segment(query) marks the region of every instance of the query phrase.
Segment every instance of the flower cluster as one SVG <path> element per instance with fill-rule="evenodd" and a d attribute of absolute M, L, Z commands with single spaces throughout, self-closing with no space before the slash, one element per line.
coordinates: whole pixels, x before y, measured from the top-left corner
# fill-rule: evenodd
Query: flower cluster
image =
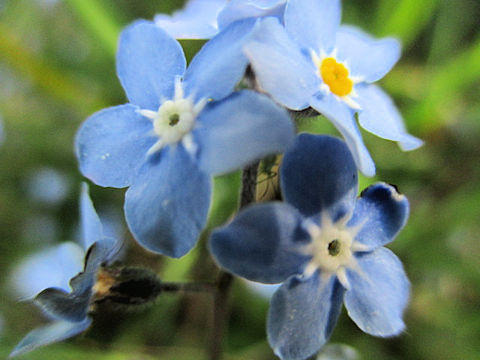
<path fill-rule="evenodd" d="M 363 142 L 358 125 L 380 137 L 398 142 L 403 150 L 413 150 L 423 143 L 407 132 L 401 117 L 389 96 L 374 83 L 387 74 L 400 57 L 400 44 L 393 38 L 375 39 L 353 27 L 340 25 L 341 0 L 190 0 L 184 9 L 171 15 L 159 15 L 152 21 L 139 20 L 125 28 L 120 36 L 117 57 L 117 74 L 129 102 L 96 112 L 82 124 L 75 139 L 75 148 L 81 173 L 95 184 L 104 187 L 127 188 L 124 206 L 125 218 L 133 237 L 147 250 L 172 257 L 181 257 L 192 249 L 206 226 L 212 197 L 212 177 L 253 166 L 266 157 L 285 153 L 280 173 L 281 191 L 285 201 L 249 206 L 224 227 L 213 232 L 209 244 L 210 251 L 219 265 L 231 273 L 257 282 L 281 285 L 272 298 L 268 320 L 268 339 L 276 354 L 284 360 L 305 360 L 321 348 L 332 332 L 344 302 L 350 316 L 361 329 L 370 334 L 384 337 L 399 334 L 404 328 L 402 317 L 409 296 L 409 284 L 401 263 L 391 251 L 383 247 L 391 241 L 405 224 L 409 210 L 408 200 L 393 187 L 382 182 L 368 187 L 357 200 L 357 169 L 369 177 L 375 174 L 375 166 Z M 34 301 L 56 321 L 47 327 L 32 331 L 14 350 L 13 355 L 77 334 L 87 328 L 91 321 L 88 314 L 100 265 L 112 258 L 120 243 L 106 238 L 84 187 L 82 195 L 82 221 L 86 243 L 82 252 L 75 244 L 65 244 L 31 260 L 20 271 L 30 274 L 34 268 L 41 281 L 35 281 Z M 329 118 L 346 141 L 328 136 L 296 133 L 291 113 L 311 109 Z M 209 39 L 188 65 L 178 38 Z M 50 279 L 48 273 L 52 273 L 58 257 L 69 264 Z M 83 268 L 79 261 L 84 255 L 85 261 Z"/>

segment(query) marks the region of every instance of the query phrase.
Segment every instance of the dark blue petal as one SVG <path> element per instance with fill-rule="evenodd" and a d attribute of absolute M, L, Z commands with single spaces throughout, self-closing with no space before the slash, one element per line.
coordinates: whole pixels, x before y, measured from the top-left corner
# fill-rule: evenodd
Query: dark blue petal
<path fill-rule="evenodd" d="M 137 241 L 148 250 L 174 257 L 180 257 L 186 254 L 195 244 L 200 232 L 205 226 L 210 203 L 211 189 L 211 181 L 208 175 L 198 169 L 197 165 L 182 146 L 178 144 L 177 148 L 165 148 L 161 153 L 159 158 L 152 157 L 140 172 L 138 177 L 132 186 L 127 191 L 125 201 L 125 212 L 128 225 Z"/>
<path fill-rule="evenodd" d="M 265 18 L 255 30 L 251 38 L 245 45 L 244 52 L 250 61 L 261 89 L 267 92 L 279 103 L 293 110 L 302 110 L 309 106 L 308 102 L 311 96 L 319 90 L 321 82 L 316 73 L 316 69 L 312 61 L 304 56 L 300 51 L 298 44 L 291 40 L 281 24 L 274 18 Z"/>
<path fill-rule="evenodd" d="M 159 27 L 147 21 L 137 21 L 123 30 L 120 37 L 117 58 L 117 73 L 130 102 L 144 109 L 157 110 L 160 105 L 162 98 L 172 98 L 174 93 L 174 85 L 175 77 L 184 75 L 186 61 L 180 44 Z"/>
<path fill-rule="evenodd" d="M 317 273 L 308 279 L 299 279 L 295 277 L 283 285 L 273 296 L 269 310 L 267 327 L 268 339 L 276 355 L 283 360 L 304 360 L 318 351 L 326 342 L 329 338 L 337 321 L 341 308 L 344 289 L 334 276 L 323 280 Z"/>
<path fill-rule="evenodd" d="M 310 101 L 311 106 L 330 120 L 343 136 L 347 144 L 360 171 L 367 176 L 373 176 L 375 173 L 375 165 L 370 155 L 363 142 L 362 136 L 359 130 L 354 117 L 354 111 L 336 95 L 329 94 L 321 97 L 315 96 Z"/>
<path fill-rule="evenodd" d="M 398 193 L 396 189 L 391 185 L 383 183 L 378 183 L 369 187 L 362 192 L 361 197 L 357 200 L 353 216 L 347 225 L 349 227 L 362 226 L 354 240 L 365 245 L 371 250 L 391 242 L 406 223 L 409 212 L 409 204 L 407 198 L 403 195 Z"/>
<path fill-rule="evenodd" d="M 204 46 L 193 59 L 185 74 L 186 95 L 194 94 L 195 99 L 205 98 L 210 99 L 219 100 L 227 96 L 233 91 L 235 86 L 243 76 L 248 63 L 248 61 L 242 51 L 243 44 L 248 38 L 255 24 L 254 18 L 237 22 L 231 25 L 204 45 Z"/>
<path fill-rule="evenodd" d="M 404 330 L 405 325 L 402 319 L 402 315 L 408 301 L 409 293 L 409 283 L 400 260 L 389 250 L 382 247 L 372 252 L 362 253 L 357 253 L 357 260 L 361 271 L 347 270 L 347 278 L 351 286 L 345 295 L 345 305 L 352 320 L 366 333 L 377 336 L 386 337 L 397 335 Z"/>
<path fill-rule="evenodd" d="M 203 110 L 199 119 L 199 127 L 195 137 L 200 146 L 199 160 L 201 169 L 211 174 L 219 174 L 233 171 L 243 167 L 256 160 L 270 154 L 279 153 L 284 151 L 293 144 L 295 133 L 294 125 L 287 112 L 267 97 L 251 91 L 244 90 L 236 93 L 219 103 L 215 103 Z"/>
<path fill-rule="evenodd" d="M 421 146 L 423 143 L 420 139 L 408 134 L 401 115 L 390 97 L 380 88 L 375 85 L 365 84 L 357 86 L 356 90 L 358 94 L 358 101 L 362 109 L 358 114 L 359 122 L 362 127 L 368 131 L 380 137 L 391 140 L 397 141 L 402 149 L 406 151 L 413 150 Z"/>
<path fill-rule="evenodd" d="M 338 59 L 347 63 L 350 69 L 352 76 L 359 77 L 368 82 L 373 82 L 378 80 L 388 73 L 398 60 L 400 56 L 401 47 L 399 42 L 393 38 L 375 39 L 357 28 L 346 26 L 342 26 L 337 33 L 336 46 L 338 50 L 337 55 Z"/>
<path fill-rule="evenodd" d="M 163 14 L 159 14 L 155 16 L 155 23 L 164 30 L 171 36 L 178 39 L 208 39 L 215 35 L 218 31 L 217 20 L 217 16 L 221 9 L 225 6 L 226 0 L 189 0 L 183 9 L 174 12 L 171 16 Z"/>
<path fill-rule="evenodd" d="M 147 150 L 155 143 L 155 139 L 148 134 L 154 129 L 151 121 L 136 112 L 137 107 L 130 105 L 122 105 L 102 110 L 93 115 L 85 121 L 79 130 L 76 137 L 76 153 L 79 160 L 81 173 L 98 185 L 112 187 L 122 187 L 129 186 L 134 180 L 138 169 L 145 163 Z"/>
<path fill-rule="evenodd" d="M 224 28 L 235 21 L 247 18 L 272 17 L 276 17 L 281 21 L 283 21 L 283 17 L 286 0 L 263 0 L 259 2 L 240 0 L 229 0 L 218 16 L 218 24 L 220 29 Z"/>
<path fill-rule="evenodd" d="M 27 334 L 20 342 L 11 353 L 10 357 L 17 356 L 31 351 L 39 347 L 61 341 L 76 335 L 86 330 L 91 325 L 91 321 L 88 317 L 81 322 L 71 322 L 59 321 L 40 328 L 35 329 Z"/>
<path fill-rule="evenodd" d="M 328 211 L 332 220 L 336 221 L 340 218 L 352 212 L 357 191 L 357 170 L 351 154 L 344 142 L 337 138 L 327 136 L 307 134 L 299 134 L 297 138 L 295 144 L 291 150 L 285 153 L 280 172 L 282 192 L 286 201 L 298 209 L 304 216 L 308 217 L 318 214 L 324 210 Z"/>
<path fill-rule="evenodd" d="M 211 252 L 220 266 L 235 274 L 257 282 L 270 283 L 280 283 L 292 275 L 302 273 L 309 257 L 301 253 L 301 248 L 310 240 L 308 236 L 301 228 L 302 216 L 293 208 L 283 203 L 271 203 L 269 204 L 261 204 L 250 207 L 243 211 L 228 225 L 215 231 L 211 236 L 210 245 Z"/>
<path fill-rule="evenodd" d="M 80 211 L 81 233 L 81 237 L 83 245 L 85 251 L 95 242 L 99 240 L 103 237 L 103 227 L 97 214 L 89 195 L 88 185 L 83 182 L 82 187 L 80 201 Z"/>
<path fill-rule="evenodd" d="M 284 17 L 286 30 L 295 42 L 308 51 L 313 50 L 318 54 L 322 50 L 327 53 L 331 51 L 335 44 L 335 36 L 339 26 L 341 18 L 341 4 L 340 0 L 290 0 L 287 4 Z"/>

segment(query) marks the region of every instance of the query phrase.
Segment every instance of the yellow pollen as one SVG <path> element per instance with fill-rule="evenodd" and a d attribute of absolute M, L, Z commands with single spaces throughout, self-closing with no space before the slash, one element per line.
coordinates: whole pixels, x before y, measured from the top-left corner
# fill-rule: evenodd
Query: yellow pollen
<path fill-rule="evenodd" d="M 343 65 L 339 63 L 332 57 L 328 57 L 323 60 L 320 66 L 320 72 L 323 80 L 329 87 L 330 91 L 336 95 L 341 96 L 345 96 L 351 93 L 353 86 L 353 81 L 348 77 L 349 73 L 348 69 Z"/>

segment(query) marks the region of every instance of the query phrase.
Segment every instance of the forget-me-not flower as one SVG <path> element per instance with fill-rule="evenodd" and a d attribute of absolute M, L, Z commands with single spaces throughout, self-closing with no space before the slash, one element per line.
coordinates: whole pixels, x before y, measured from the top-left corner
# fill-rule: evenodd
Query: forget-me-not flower
<path fill-rule="evenodd" d="M 399 259 L 389 250 L 383 247 L 393 239 L 406 222 L 409 210 L 408 200 L 392 186 L 384 183 L 377 183 L 365 189 L 357 200 L 357 172 L 352 155 L 343 141 L 333 137 L 307 134 L 300 134 L 293 148 L 285 154 L 280 174 L 281 187 L 286 203 L 278 202 L 254 205 L 245 209 L 229 224 L 213 233 L 210 242 L 210 249 L 219 264 L 233 273 L 251 280 L 266 283 L 283 283 L 273 296 L 270 307 L 267 328 L 269 341 L 276 354 L 285 360 L 298 360 L 305 359 L 317 352 L 331 335 L 344 302 L 350 317 L 364 331 L 373 335 L 386 337 L 398 334 L 404 329 L 402 314 L 408 301 L 409 283 Z"/>
<path fill-rule="evenodd" d="M 162 28 L 173 37 L 179 39 L 208 39 L 212 37 L 232 23 L 236 21 L 248 18 L 256 18 L 270 16 L 276 17 L 283 22 L 283 16 L 286 0 L 189 0 L 183 9 L 174 12 L 171 16 L 163 14 L 156 15 L 155 19 L 155 23 Z"/>
<path fill-rule="evenodd" d="M 17 291 L 24 300 L 33 300 L 52 321 L 50 324 L 33 330 L 26 335 L 15 348 L 9 356 L 13 357 L 31 351 L 39 347 L 66 339 L 86 330 L 92 324 L 88 313 L 95 290 L 95 285 L 97 278 L 97 272 L 101 265 L 113 259 L 121 247 L 121 242 L 104 235 L 103 227 L 90 199 L 87 186 L 83 185 L 80 203 L 82 242 L 82 247 L 72 242 L 66 242 L 34 255 L 22 263 L 13 273 L 13 279 Z"/>
<path fill-rule="evenodd" d="M 367 176 L 374 176 L 375 166 L 364 144 L 354 115 L 358 113 L 358 121 L 363 128 L 383 138 L 397 141 L 403 150 L 413 150 L 423 143 L 406 132 L 401 116 L 389 96 L 373 83 L 389 72 L 400 56 L 400 46 L 397 40 L 390 38 L 377 40 L 353 27 L 340 26 L 341 8 L 341 0 L 288 0 L 284 15 L 284 26 L 275 18 L 266 18 L 245 47 L 245 53 L 251 62 L 260 87 L 267 92 L 279 103 L 293 110 L 301 110 L 311 107 L 326 116 L 343 135 L 360 170 Z"/>
<path fill-rule="evenodd" d="M 76 148 L 82 173 L 98 185 L 121 188 L 129 186 L 125 199 L 125 214 L 130 230 L 141 245 L 152 251 L 175 257 L 183 256 L 194 246 L 201 230 L 205 226 L 211 198 L 211 176 L 236 170 L 268 154 L 281 152 L 294 141 L 294 127 L 287 113 L 266 96 L 247 90 L 233 92 L 236 85 L 243 76 L 247 65 L 247 59 L 242 55 L 241 46 L 252 30 L 255 19 L 237 21 L 207 43 L 194 58 L 188 68 L 180 44 L 152 22 L 140 21 L 129 26 L 121 34 L 117 59 L 117 73 L 131 103 L 105 109 L 88 118 L 77 133 Z"/>

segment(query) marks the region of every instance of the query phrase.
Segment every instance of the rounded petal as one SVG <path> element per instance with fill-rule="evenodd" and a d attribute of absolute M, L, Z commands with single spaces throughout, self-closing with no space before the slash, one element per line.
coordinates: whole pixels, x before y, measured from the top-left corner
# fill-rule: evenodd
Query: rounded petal
<path fill-rule="evenodd" d="M 333 222 L 352 212 L 357 191 L 358 176 L 356 167 L 351 154 L 344 142 L 337 138 L 321 135 L 299 134 L 294 145 L 284 156 L 280 172 L 282 192 L 285 200 L 299 210 L 304 216 L 308 217 L 318 214 L 324 210 L 329 212 Z"/>
<path fill-rule="evenodd" d="M 213 232 L 209 244 L 211 252 L 220 266 L 235 274 L 253 281 L 272 284 L 282 282 L 290 276 L 296 274 L 303 273 L 303 268 L 310 258 L 302 253 L 302 248 L 310 239 L 301 227 L 302 216 L 293 208 L 283 203 L 271 203 L 269 204 L 259 204 L 248 208 L 243 211 L 228 225 Z"/>
<path fill-rule="evenodd" d="M 267 328 L 268 340 L 276 355 L 285 360 L 304 360 L 318 351 L 326 342 L 329 338 L 337 321 L 341 308 L 344 290 L 335 277 L 324 279 L 319 276 L 318 272 L 306 280 L 294 277 L 286 283 L 281 286 L 273 296 L 269 310 Z"/>
<path fill-rule="evenodd" d="M 390 97 L 376 85 L 361 85 L 356 88 L 358 95 L 358 101 L 362 109 L 358 115 L 360 125 L 368 131 L 380 137 L 391 140 L 398 141 L 403 150 L 413 150 L 421 146 L 424 143 L 419 139 L 408 134 L 405 128 L 402 117 Z"/>
<path fill-rule="evenodd" d="M 300 52 L 298 45 L 291 40 L 281 24 L 274 18 L 266 18 L 258 26 L 244 47 L 244 52 L 250 61 L 261 89 L 267 92 L 279 103 L 293 110 L 301 110 L 307 107 L 309 98 L 320 89 L 320 81 L 313 63 Z"/>
<path fill-rule="evenodd" d="M 18 265 L 14 270 L 11 276 L 11 281 L 14 288 L 19 295 L 24 299 L 31 299 L 40 292 L 45 289 L 51 287 L 55 287 L 68 292 L 70 289 L 69 283 L 70 279 L 83 270 L 85 253 L 80 246 L 72 242 L 66 242 L 56 246 L 52 247 L 31 256 Z"/>
<path fill-rule="evenodd" d="M 61 320 L 75 322 L 83 321 L 86 317 L 92 292 L 94 277 L 90 273 L 88 276 L 90 286 L 80 289 L 74 289 L 71 293 L 67 293 L 62 290 L 54 288 L 49 288 L 44 290 L 35 297 L 35 304 L 41 308 L 46 315 L 55 320 Z"/>
<path fill-rule="evenodd" d="M 203 110 L 199 119 L 199 127 L 194 137 L 200 146 L 199 162 L 200 168 L 210 174 L 218 174 L 230 172 L 243 167 L 267 155 L 282 152 L 292 145 L 295 137 L 295 131 L 293 123 L 287 111 L 277 105 L 267 97 L 251 91 L 244 90 L 236 93 L 221 102 L 214 103 Z"/>
<path fill-rule="evenodd" d="M 331 51 L 335 44 L 335 35 L 340 24 L 341 16 L 341 4 L 340 0 L 290 0 L 287 4 L 284 17 L 285 25 L 286 30 L 293 40 L 303 48 L 309 51 L 313 50 L 317 53 L 321 50 L 327 53 Z"/>
<path fill-rule="evenodd" d="M 226 0 L 189 0 L 183 9 L 174 12 L 171 16 L 163 14 L 159 14 L 155 16 L 155 24 L 163 29 L 171 36 L 178 39 L 208 39 L 214 36 L 218 31 L 217 20 L 217 16 L 221 9 L 225 6 Z"/>
<path fill-rule="evenodd" d="M 245 72 L 248 62 L 242 51 L 243 44 L 248 37 L 254 27 L 255 23 L 255 19 L 249 19 L 234 23 L 205 44 L 193 59 L 186 72 L 184 81 L 187 95 L 193 94 L 196 99 L 205 98 L 210 99 L 219 100 L 231 94 L 235 86 L 241 79 Z"/>
<path fill-rule="evenodd" d="M 371 250 L 391 242 L 406 223 L 409 212 L 409 204 L 407 198 L 403 195 L 398 193 L 394 186 L 384 183 L 378 183 L 369 187 L 362 192 L 361 197 L 357 200 L 353 216 L 347 225 L 349 227 L 361 226 L 361 228 L 355 237 L 355 241 L 365 245 Z"/>
<path fill-rule="evenodd" d="M 75 322 L 59 321 L 33 330 L 26 335 L 15 348 L 8 357 L 17 356 L 31 351 L 37 348 L 67 339 L 84 331 L 91 325 L 91 319 L 87 318 L 80 322 Z"/>
<path fill-rule="evenodd" d="M 401 46 L 398 40 L 393 38 L 376 39 L 356 28 L 348 26 L 342 26 L 337 33 L 336 41 L 337 53 L 337 58 L 342 61 L 346 61 L 350 69 L 352 76 L 359 77 L 368 82 L 373 82 L 378 80 L 386 75 L 400 58 L 401 50 Z"/>
<path fill-rule="evenodd" d="M 329 94 L 322 97 L 313 97 L 310 102 L 311 106 L 329 119 L 343 136 L 347 144 L 360 171 L 366 176 L 373 176 L 375 173 L 375 165 L 370 155 L 363 142 L 361 134 L 355 121 L 353 110 L 350 108 L 334 95 Z"/>
<path fill-rule="evenodd" d="M 129 186 L 133 181 L 139 169 L 145 161 L 148 150 L 155 142 L 155 138 L 148 135 L 153 129 L 151 121 L 136 112 L 138 108 L 128 104 L 105 109 L 94 114 L 83 123 L 76 136 L 76 152 L 80 165 L 81 173 L 98 185 L 119 188 Z"/>
<path fill-rule="evenodd" d="M 402 317 L 403 312 L 407 304 L 409 295 L 409 283 L 400 260 L 389 250 L 385 248 L 379 248 L 372 252 L 357 253 L 357 260 L 360 270 L 356 272 L 352 270 L 347 270 L 347 277 L 352 288 L 345 293 L 345 304 L 350 316 L 360 329 L 369 334 L 384 337 L 394 336 L 403 331 L 405 327 Z"/>
<path fill-rule="evenodd" d="M 182 145 L 175 148 L 166 148 L 156 157 L 152 157 L 141 170 L 137 179 L 127 191 L 125 199 L 125 212 L 128 225 L 133 235 L 140 244 L 151 251 L 174 257 L 180 257 L 184 255 L 194 246 L 201 231 L 205 225 L 210 204 L 211 190 L 211 181 L 208 175 L 199 170 Z"/>
<path fill-rule="evenodd" d="M 138 20 L 123 30 L 120 37 L 117 55 L 117 74 L 130 102 L 144 109 L 157 110 L 163 98 L 172 98 L 174 93 L 174 85 L 175 77 L 184 75 L 186 62 L 181 45 L 159 27 L 150 22 Z"/>
<path fill-rule="evenodd" d="M 283 16 L 286 0 L 264 0 L 260 2 L 249 0 L 230 0 L 225 6 L 218 16 L 218 24 L 221 29 L 238 20 L 249 18 L 255 18 L 271 16 L 276 17 L 281 21 L 283 21 Z"/>

